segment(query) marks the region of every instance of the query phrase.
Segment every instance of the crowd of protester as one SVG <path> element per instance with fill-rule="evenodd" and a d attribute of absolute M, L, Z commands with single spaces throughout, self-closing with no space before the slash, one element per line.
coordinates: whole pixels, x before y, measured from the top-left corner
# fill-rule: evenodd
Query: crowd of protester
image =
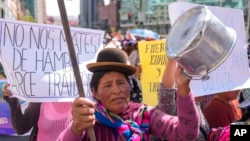
<path fill-rule="evenodd" d="M 118 70 L 106 65 L 105 71 L 100 68 L 91 69 L 93 66 L 87 68 L 94 73 L 91 83 L 91 89 L 94 97 L 97 101 L 97 105 L 86 99 L 77 99 L 72 103 L 30 103 L 27 109 L 22 114 L 17 98 L 10 98 L 12 92 L 8 90 L 9 84 L 6 84 L 3 89 L 4 99 L 9 103 L 11 111 L 12 124 L 18 134 L 23 134 L 33 129 L 31 140 L 42 140 L 45 138 L 49 141 L 56 140 L 60 141 L 67 140 L 89 140 L 90 137 L 86 135 L 85 130 L 90 127 L 94 127 L 96 133 L 98 138 L 107 138 L 104 140 L 111 140 L 123 138 L 127 140 L 132 139 L 148 139 L 155 141 L 171 140 L 177 138 L 185 140 L 208 141 L 213 141 L 228 140 L 230 136 L 229 129 L 231 124 L 248 124 L 250 120 L 250 90 L 246 89 L 240 90 L 223 92 L 194 98 L 189 87 L 190 78 L 184 78 L 179 74 L 180 68 L 176 67 L 176 61 L 168 57 L 168 63 L 167 63 L 158 94 L 158 105 L 155 107 L 148 106 L 142 103 L 141 72 L 143 71 L 141 67 L 138 49 L 138 42 L 143 40 L 146 41 L 157 40 L 150 38 L 140 38 L 129 35 L 125 36 L 114 36 L 110 35 L 105 37 L 103 48 L 98 57 L 104 57 L 100 55 L 105 55 L 105 51 L 109 53 L 118 50 L 122 51 L 126 57 L 129 64 L 125 62 L 118 62 L 125 66 Z M 129 102 L 126 101 L 124 105 L 129 105 L 129 109 L 107 105 L 108 99 L 99 94 L 110 96 L 104 93 L 107 88 L 101 88 L 104 82 L 113 77 L 117 77 L 121 79 L 115 81 L 121 81 L 123 88 L 131 87 L 130 92 L 124 91 L 124 99 L 129 98 Z M 133 133 L 132 136 L 126 136 L 124 131 L 120 131 L 120 126 L 116 127 L 118 123 L 121 124 Z M 189 128 L 180 121 L 180 114 L 191 122 Z M 133 113 L 139 114 L 131 119 L 135 120 L 131 123 L 127 122 L 128 116 L 135 115 Z M 111 62 L 117 62 L 123 55 L 118 51 L 119 56 L 118 59 L 112 58 Z M 110 128 L 117 129 L 115 133 L 116 137 L 113 137 Z M 189 110 L 194 111 L 193 115 L 183 114 Z M 158 121 L 149 121 L 149 117 L 155 117 Z M 47 114 L 52 114 L 55 118 L 48 119 Z M 55 111 L 47 111 L 50 107 L 55 107 Z M 161 127 L 158 122 L 165 125 L 166 129 Z M 96 124 L 93 117 L 97 117 Z M 138 117 L 143 121 L 136 121 Z M 137 129 L 130 129 L 130 125 Z M 178 90 L 175 84 L 179 85 Z M 139 111 L 143 111 L 141 116 Z M 145 127 L 140 126 L 145 123 Z M 107 48 L 116 48 L 110 50 Z M 169 134 L 163 134 L 164 131 Z M 181 133 L 177 133 L 178 129 Z M 133 126 L 136 122 L 136 127 Z"/>

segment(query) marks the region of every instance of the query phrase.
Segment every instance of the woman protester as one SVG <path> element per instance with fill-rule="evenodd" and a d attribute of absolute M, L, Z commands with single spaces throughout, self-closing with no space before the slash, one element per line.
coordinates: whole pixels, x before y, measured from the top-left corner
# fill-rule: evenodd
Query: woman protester
<path fill-rule="evenodd" d="M 129 82 L 130 76 L 136 72 L 135 68 L 127 64 L 127 56 L 122 50 L 114 48 L 105 48 L 98 54 L 96 63 L 91 63 L 87 65 L 89 71 L 94 72 L 90 84 L 90 85 L 93 96 L 96 101 L 95 103 L 87 98 L 80 97 L 75 99 L 72 105 L 72 121 L 68 126 L 60 135 L 56 141 L 69 141 L 67 140 L 76 141 L 88 141 L 90 138 L 86 131 L 87 128 L 93 127 L 97 141 L 118 141 L 123 140 L 130 141 L 149 140 L 149 135 L 153 135 L 160 138 L 165 138 L 170 141 L 177 140 L 189 141 L 193 140 L 197 137 L 199 128 L 199 114 L 195 105 L 194 97 L 192 95 L 189 87 L 190 79 L 183 75 L 183 69 L 178 66 L 175 75 L 175 81 L 178 87 L 177 94 L 177 105 L 178 116 L 171 116 L 161 111 L 155 107 L 140 103 L 135 103 L 130 101 L 130 86 Z"/>
<path fill-rule="evenodd" d="M 30 131 L 32 129 L 31 135 L 30 136 L 29 141 L 55 141 L 58 136 L 66 126 L 71 120 L 71 102 L 61 102 L 63 103 L 56 102 L 34 103 L 32 102 L 28 104 L 27 109 L 26 107 L 23 113 L 18 99 L 14 97 L 11 97 L 12 93 L 8 88 L 11 84 L 5 84 L 3 88 L 4 101 L 5 99 L 9 105 L 11 113 L 11 117 L 12 125 L 15 130 L 17 134 L 21 135 L 26 133 Z"/>
<path fill-rule="evenodd" d="M 239 102 L 238 98 L 240 93 L 240 90 L 231 90 L 229 91 L 221 92 L 216 94 L 211 101 L 207 106 L 204 111 L 204 114 L 209 124 L 210 128 L 214 128 L 223 127 L 229 125 L 233 122 L 237 121 L 238 120 L 242 117 L 242 112 L 240 108 L 238 108 Z"/>

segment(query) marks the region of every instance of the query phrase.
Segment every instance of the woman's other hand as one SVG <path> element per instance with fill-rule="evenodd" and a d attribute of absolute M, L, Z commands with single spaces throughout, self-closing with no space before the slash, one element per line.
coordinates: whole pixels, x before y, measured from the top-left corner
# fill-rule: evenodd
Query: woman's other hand
<path fill-rule="evenodd" d="M 77 135 L 81 135 L 87 128 L 94 126 L 95 122 L 95 118 L 94 111 L 95 113 L 94 106 L 94 102 L 86 98 L 80 97 L 75 99 L 72 105 L 72 116 L 73 120 L 72 129 L 73 133 Z"/>

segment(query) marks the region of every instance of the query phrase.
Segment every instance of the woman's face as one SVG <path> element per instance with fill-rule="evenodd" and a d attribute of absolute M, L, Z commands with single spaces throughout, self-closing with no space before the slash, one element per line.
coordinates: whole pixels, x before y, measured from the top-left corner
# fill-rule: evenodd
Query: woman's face
<path fill-rule="evenodd" d="M 106 108 L 111 112 L 115 114 L 118 114 L 122 112 L 126 107 L 130 99 L 130 85 L 125 76 L 124 75 L 124 74 L 114 71 L 110 71 L 103 75 L 102 79 L 101 77 L 97 90 L 98 91 L 93 91 L 93 93 L 96 99 L 100 101 L 101 101 L 105 108 Z"/>

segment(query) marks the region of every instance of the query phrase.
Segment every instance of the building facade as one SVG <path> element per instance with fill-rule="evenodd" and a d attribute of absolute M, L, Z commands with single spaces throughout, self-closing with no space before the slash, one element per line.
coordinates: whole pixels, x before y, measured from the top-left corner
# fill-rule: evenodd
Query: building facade
<path fill-rule="evenodd" d="M 164 34 L 168 31 L 170 27 L 170 23 L 168 13 L 168 6 L 171 2 L 175 2 L 172 0 L 152 0 L 148 1 L 144 0 L 122 0 L 122 7 L 119 12 L 120 14 L 121 31 L 124 32 L 129 28 L 146 28 L 154 31 L 160 34 Z"/>
<path fill-rule="evenodd" d="M 37 23 L 47 23 L 48 19 L 46 11 L 46 5 L 45 0 L 34 0 L 34 15 L 33 13 L 35 20 L 36 18 Z"/>
<path fill-rule="evenodd" d="M 108 31 L 114 31 L 119 29 L 120 27 L 120 22 L 118 0 L 110 0 L 110 3 L 107 5 L 105 5 L 103 1 L 99 1 L 98 14 L 99 24 L 101 25 L 100 28 L 105 30 Z"/>
<path fill-rule="evenodd" d="M 109 0 L 109 4 L 107 5 L 105 5 L 104 0 L 81 0 L 80 3 L 79 27 L 87 28 L 100 29 L 107 31 L 105 32 L 110 32 L 111 30 L 115 30 L 119 28 L 120 28 L 120 21 L 118 8 L 117 3 L 118 0 Z"/>
<path fill-rule="evenodd" d="M 97 28 L 98 26 L 98 1 L 100 0 L 80 0 L 80 7 L 79 24 L 80 26 L 86 28 Z"/>
<path fill-rule="evenodd" d="M 32 22 L 44 23 L 45 20 L 46 22 L 46 13 L 45 0 L 1 0 L 0 3 L 0 17 L 2 18 L 16 20 L 20 20 Z"/>
<path fill-rule="evenodd" d="M 167 34 L 170 28 L 170 24 L 168 12 L 168 5 L 173 2 L 180 1 L 185 2 L 189 2 L 193 3 L 206 5 L 211 6 L 230 7 L 231 8 L 243 9 L 247 6 L 248 0 L 232 0 L 228 1 L 224 0 L 122 0 L 122 4 L 121 7 L 123 7 L 119 10 L 120 16 L 120 25 L 121 29 L 124 33 L 128 28 L 145 28 L 150 29 L 160 34 Z"/>
<path fill-rule="evenodd" d="M 0 16 L 1 18 L 10 19 L 12 20 L 19 19 L 19 16 L 23 14 L 22 10 L 21 9 L 21 5 L 19 0 L 1 0 L 0 3 Z"/>

